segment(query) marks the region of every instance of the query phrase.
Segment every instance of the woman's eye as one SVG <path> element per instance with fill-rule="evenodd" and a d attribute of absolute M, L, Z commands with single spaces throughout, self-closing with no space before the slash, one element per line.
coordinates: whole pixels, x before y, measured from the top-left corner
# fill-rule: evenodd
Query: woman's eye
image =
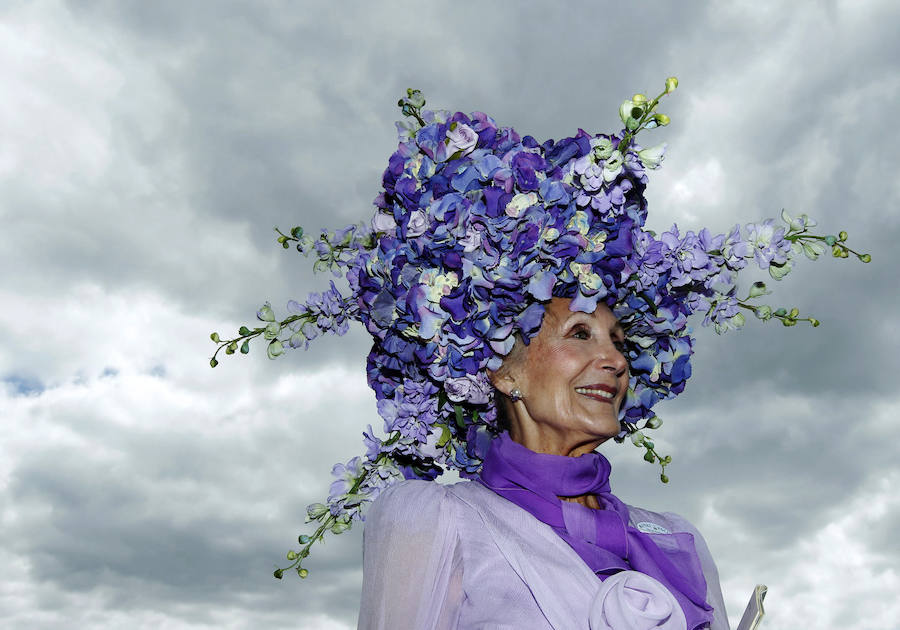
<path fill-rule="evenodd" d="M 572 336 L 578 339 L 586 340 L 590 338 L 590 332 L 586 329 L 582 327 L 577 327 L 573 332 Z"/>

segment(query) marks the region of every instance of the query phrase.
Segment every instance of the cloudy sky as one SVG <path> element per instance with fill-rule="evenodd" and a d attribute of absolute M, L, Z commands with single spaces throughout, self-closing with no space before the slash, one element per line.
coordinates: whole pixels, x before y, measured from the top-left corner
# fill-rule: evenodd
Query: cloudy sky
<path fill-rule="evenodd" d="M 734 224 L 778 215 L 782 207 L 814 216 L 825 233 L 848 230 L 851 244 L 874 255 L 870 266 L 851 260 L 802 261 L 771 298 L 822 320 L 818 330 L 751 321 L 743 331 L 720 337 L 700 329 L 693 377 L 684 395 L 661 406 L 660 450 L 675 457 L 666 487 L 630 444 L 602 447 L 614 462 L 613 489 L 629 503 L 682 513 L 701 528 L 717 560 L 733 625 L 756 582 L 769 585 L 767 629 L 896 629 L 900 612 L 900 493 L 900 396 L 894 383 L 898 365 L 900 186 L 896 115 L 900 108 L 900 7 L 892 0 L 809 2 L 283 2 L 97 2 L 4 2 L 0 12 L 0 484 L 0 626 L 9 628 L 342 629 L 355 627 L 361 578 L 360 530 L 330 539 L 309 561 L 310 579 L 274 581 L 270 573 L 304 527 L 304 506 L 327 495 L 330 466 L 361 451 L 360 430 L 379 419 L 364 378 L 365 336 L 359 330 L 269 362 L 260 347 L 209 368 L 212 330 L 231 335 L 267 299 L 282 314 L 287 300 L 327 286 L 294 251 L 278 247 L 272 226 L 338 227 L 368 218 L 388 156 L 395 148 L 396 99 L 410 86 L 421 88 L 433 107 L 488 112 L 499 122 L 542 139 L 616 129 L 618 104 L 635 92 L 657 93 L 671 74 L 682 82 L 662 108 L 673 120 L 651 140 L 669 142 L 667 160 L 649 187 L 650 227 L 725 230 Z"/>

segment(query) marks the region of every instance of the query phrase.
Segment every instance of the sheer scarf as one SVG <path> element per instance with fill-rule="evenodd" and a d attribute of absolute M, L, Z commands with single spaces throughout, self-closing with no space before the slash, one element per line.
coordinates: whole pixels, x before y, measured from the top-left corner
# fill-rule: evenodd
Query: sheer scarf
<path fill-rule="evenodd" d="M 479 480 L 485 486 L 524 509 L 549 526 L 572 547 L 601 580 L 622 570 L 636 570 L 655 578 L 672 592 L 684 612 L 689 630 L 701 628 L 713 619 L 712 608 L 705 600 L 706 584 L 692 538 L 690 533 L 647 534 L 629 525 L 628 507 L 611 492 L 609 483 L 610 463 L 603 455 L 595 452 L 573 457 L 536 453 L 515 442 L 505 432 L 491 442 Z M 558 498 L 585 495 L 594 494 L 603 508 L 596 510 Z M 655 537 L 675 538 L 667 544 L 657 545 Z"/>

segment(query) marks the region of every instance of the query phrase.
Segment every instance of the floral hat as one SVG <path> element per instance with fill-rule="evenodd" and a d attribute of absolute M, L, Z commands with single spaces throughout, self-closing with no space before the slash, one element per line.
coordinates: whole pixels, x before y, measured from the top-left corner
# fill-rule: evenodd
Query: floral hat
<path fill-rule="evenodd" d="M 644 459 L 662 465 L 661 481 L 671 457 L 659 455 L 644 431 L 662 425 L 653 410 L 658 401 L 680 394 L 691 374 L 693 341 L 687 319 L 696 312 L 719 333 L 745 325 L 745 312 L 792 327 L 802 320 L 818 327 L 819 322 L 798 312 L 758 303 L 768 292 L 763 282 L 752 283 L 745 297 L 738 293 L 737 274 L 752 263 L 779 280 L 788 273 L 798 252 L 813 260 L 830 248 L 834 257 L 870 258 L 847 247 L 846 234 L 819 236 L 808 231 L 816 224 L 805 215 L 795 218 L 782 211 L 783 225 L 769 219 L 715 235 L 708 230 L 680 232 L 677 226 L 659 235 L 645 228 L 647 171 L 660 167 L 666 145 L 643 149 L 634 140 L 639 131 L 668 124 L 670 118 L 656 111 L 659 100 L 678 86 L 675 77 L 666 80 L 664 92 L 652 100 L 639 93 L 622 104 L 619 115 L 625 128 L 618 133 L 591 135 L 582 130 L 564 140 L 541 142 L 498 124 L 487 114 L 425 110 L 423 94 L 412 89 L 398 102 L 408 120 L 397 123 L 400 144 L 389 159 L 372 221 L 312 237 L 297 226 L 277 241 L 315 258 L 314 269 L 345 277 L 350 289 L 343 292 L 332 282 L 329 290 L 286 304 L 290 315 L 279 321 L 268 302 L 257 312 L 262 327 L 241 327 L 236 338 L 224 340 L 212 333 L 218 351 L 248 353 L 250 339 L 264 337 L 270 359 L 283 354 L 286 348 L 304 348 L 321 333 L 344 334 L 351 320 L 361 323 L 375 340 L 366 367 L 384 425 L 384 438 L 370 426 L 363 434 L 366 454 L 336 466 L 328 503 L 308 506 L 309 518 L 321 524 L 312 536 L 300 536 L 301 549 L 287 554 L 301 578 L 308 574 L 301 564 L 311 545 L 329 530 L 338 534 L 363 517 L 365 506 L 391 483 L 406 478 L 433 479 L 449 467 L 467 478 L 477 473 L 490 441 L 497 432 L 495 393 L 485 372 L 497 369 L 518 338 L 527 343 L 539 331 L 546 303 L 553 297 L 572 298 L 571 309 L 592 313 L 600 302 L 608 306 L 625 329 L 630 376 L 628 392 L 620 412 L 620 441 L 628 436 L 645 451 Z"/>

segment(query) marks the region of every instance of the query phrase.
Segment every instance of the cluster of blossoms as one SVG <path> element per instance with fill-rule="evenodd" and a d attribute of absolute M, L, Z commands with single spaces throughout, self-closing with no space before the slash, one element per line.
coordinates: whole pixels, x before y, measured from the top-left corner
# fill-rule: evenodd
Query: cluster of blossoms
<path fill-rule="evenodd" d="M 737 296 L 737 273 L 752 263 L 779 279 L 789 271 L 796 252 L 815 259 L 827 245 L 846 256 L 845 235 L 822 237 L 808 233 L 813 221 L 783 214 L 784 226 L 768 220 L 716 235 L 706 231 L 681 233 L 676 225 L 658 236 L 645 228 L 647 170 L 659 167 L 665 146 L 643 149 L 633 142 L 638 131 L 669 122 L 654 110 L 660 98 L 678 85 L 673 78 L 653 102 L 638 94 L 619 110 L 625 127 L 620 133 L 591 135 L 581 130 L 573 137 L 543 143 L 498 124 L 487 114 L 423 110 L 425 100 L 415 90 L 399 103 L 411 121 L 398 123 L 400 142 L 383 174 L 383 191 L 375 200 L 376 212 L 370 223 L 311 238 L 300 227 L 278 238 L 283 245 L 316 256 L 315 269 L 341 273 L 349 283 L 349 295 L 342 295 L 332 282 L 330 291 L 287 305 L 292 315 L 279 323 L 268 304 L 257 313 L 266 326 L 253 330 L 241 328 L 241 339 L 221 343 L 233 352 L 236 342 L 262 333 L 269 342 L 269 357 L 303 346 L 322 332 L 344 334 L 349 320 L 360 321 L 375 340 L 366 367 L 387 438 L 379 438 L 371 427 L 364 433 L 365 455 L 334 467 L 335 479 L 327 503 L 310 506 L 309 517 L 322 523 L 313 538 L 301 536 L 302 551 L 289 554 L 298 569 L 312 542 L 329 530 L 339 533 L 364 514 L 364 506 L 389 484 L 401 478 L 433 479 L 448 467 L 467 477 L 476 474 L 497 427 L 494 391 L 487 377 L 520 338 L 526 344 L 540 329 L 545 305 L 552 297 L 572 298 L 571 309 L 592 313 L 600 302 L 609 306 L 627 332 L 626 353 L 630 368 L 629 389 L 621 411 L 622 433 L 647 450 L 646 459 L 666 464 L 640 430 L 659 427 L 654 405 L 681 392 L 691 374 L 692 341 L 687 318 L 698 312 L 718 333 L 742 326 L 747 309 L 762 319 L 778 318 L 788 326 L 800 320 L 798 313 L 751 302 L 768 291 L 757 282 L 746 297 Z"/>

